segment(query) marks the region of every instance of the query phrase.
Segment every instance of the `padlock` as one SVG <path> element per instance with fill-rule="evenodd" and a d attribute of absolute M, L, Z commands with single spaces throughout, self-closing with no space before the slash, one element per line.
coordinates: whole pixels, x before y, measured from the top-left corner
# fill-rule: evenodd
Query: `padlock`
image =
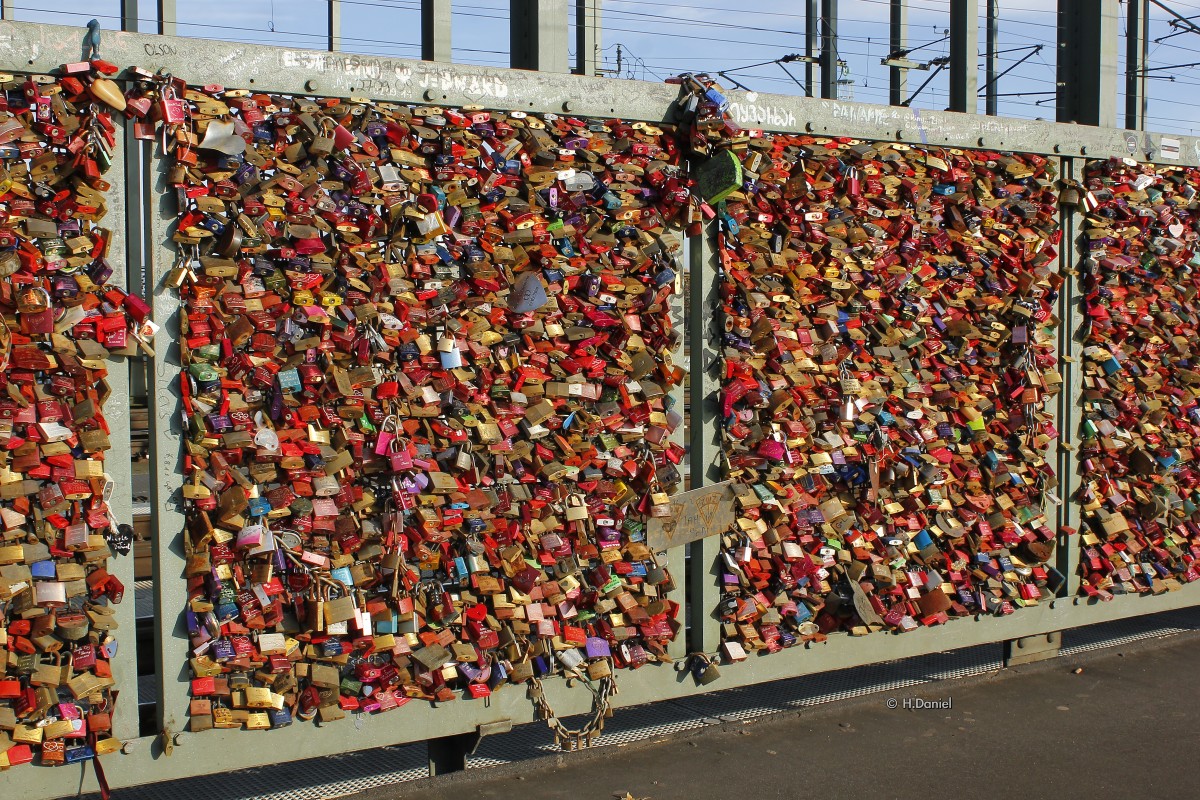
<path fill-rule="evenodd" d="M 161 89 L 158 104 L 158 115 L 163 124 L 173 126 L 183 124 L 187 118 L 187 110 L 185 101 L 177 95 L 173 81 L 168 79 Z"/>

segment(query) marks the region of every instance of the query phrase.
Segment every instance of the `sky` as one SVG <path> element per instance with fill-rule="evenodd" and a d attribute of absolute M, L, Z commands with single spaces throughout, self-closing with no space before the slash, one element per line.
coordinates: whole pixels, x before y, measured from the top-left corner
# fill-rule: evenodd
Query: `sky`
<path fill-rule="evenodd" d="M 797 0 L 689 0 L 651 3 L 644 0 L 604 0 L 603 67 L 616 78 L 655 81 L 685 71 L 716 73 L 721 69 L 753 91 L 803 95 L 803 89 L 778 65 L 750 66 L 804 50 L 804 3 Z M 998 69 L 1014 68 L 997 83 L 1001 116 L 1054 119 L 1056 9 L 1054 0 L 999 0 Z M 317 49 L 325 48 L 327 0 L 177 0 L 179 35 Z M 1152 5 L 1148 126 L 1153 131 L 1200 134 L 1200 66 L 1162 69 L 1200 61 L 1200 33 L 1185 33 L 1154 42 L 1173 33 L 1167 12 Z M 838 51 L 850 74 L 844 90 L 860 103 L 888 103 L 888 68 L 879 63 L 888 53 L 888 0 L 840 0 Z M 418 58 L 420 39 L 419 0 L 342 0 L 344 50 L 362 54 Z M 508 0 L 453 0 L 452 51 L 457 63 L 508 66 Z M 16 19 L 78 26 L 95 16 L 106 30 L 119 27 L 119 0 L 14 0 Z M 917 48 L 909 58 L 924 62 L 948 54 L 948 42 L 942 40 L 949 22 L 949 0 L 909 0 L 909 45 Z M 917 108 L 943 109 L 947 106 L 948 70 L 942 70 L 910 104 Z M 1124 43 L 1118 63 L 1118 125 L 1124 118 Z M 1166 4 L 1183 15 L 1200 15 L 1200 0 L 1169 0 Z M 931 73 L 912 70 L 909 77 L 910 93 Z M 149 25 L 157 6 L 152 0 L 141 1 Z M 802 83 L 804 64 L 789 64 L 788 69 Z M 1126 8 L 1122 1 L 1119 28 L 1124 34 Z M 617 70 L 618 44 L 622 55 L 620 74 Z M 980 54 L 985 44 L 981 23 Z M 984 84 L 981 58 L 979 84 Z"/>

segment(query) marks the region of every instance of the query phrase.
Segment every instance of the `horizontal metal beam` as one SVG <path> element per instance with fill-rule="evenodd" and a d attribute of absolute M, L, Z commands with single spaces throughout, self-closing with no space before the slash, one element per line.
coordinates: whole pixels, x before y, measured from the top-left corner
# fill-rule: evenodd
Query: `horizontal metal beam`
<path fill-rule="evenodd" d="M 660 121 L 669 119 L 678 88 L 665 84 L 426 62 L 133 33 L 104 33 L 104 56 L 115 63 L 165 70 L 196 80 L 284 93 L 369 97 L 381 100 L 482 105 L 486 107 L 607 117 Z M 1082 155 L 1100 158 L 1131 155 L 1124 130 L 813 99 L 761 93 L 750 103 L 743 92 L 729 92 L 733 117 L 741 125 L 786 132 L 800 132 L 967 147 L 980 147 L 1045 154 Z M 2 21 L 0 25 L 0 67 L 11 70 L 45 71 L 78 58 L 80 28 Z M 1179 143 L 1179 164 L 1200 165 L 1200 137 L 1165 135 Z M 1160 153 L 1163 135 L 1150 133 L 1149 142 Z M 1135 157 L 1144 158 L 1143 143 L 1135 144 Z"/>

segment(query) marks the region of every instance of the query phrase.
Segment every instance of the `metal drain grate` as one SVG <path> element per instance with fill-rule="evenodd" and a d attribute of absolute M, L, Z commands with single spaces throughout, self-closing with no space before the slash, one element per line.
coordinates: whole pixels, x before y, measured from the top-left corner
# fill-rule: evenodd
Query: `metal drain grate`
<path fill-rule="evenodd" d="M 139 706 L 146 705 L 155 705 L 157 702 L 157 681 L 155 675 L 139 675 L 137 679 L 138 695 L 138 702 Z"/>
<path fill-rule="evenodd" d="M 620 709 L 594 744 L 598 747 L 617 746 L 650 739 L 667 737 L 680 732 L 728 722 L 744 721 L 782 712 L 885 691 L 994 671 L 1002 667 L 1000 645 L 987 645 L 880 664 L 716 692 L 702 696 Z M 468 760 L 468 768 L 479 768 L 525 760 L 557 751 L 547 730 L 542 726 L 530 725 L 494 739 L 485 739 L 476 755 Z M 567 724 L 573 728 L 582 719 L 568 719 Z"/>
<path fill-rule="evenodd" d="M 1200 609 L 1177 610 L 1149 616 L 1124 619 L 1071 630 L 1064 632 L 1060 656 L 1069 656 L 1074 654 L 1127 644 L 1145 639 L 1160 638 L 1200 629 Z"/>
<path fill-rule="evenodd" d="M 717 721 L 702 715 L 676 701 L 658 703 L 616 710 L 614 717 L 607 721 L 604 733 L 593 742 L 594 747 L 618 746 L 648 739 L 668 736 L 712 724 Z M 534 724 L 517 728 L 503 736 L 484 739 L 475 755 L 468 758 L 468 768 L 473 769 L 517 762 L 559 752 L 548 729 L 543 725 Z M 565 725 L 574 728 L 583 723 L 584 717 L 564 718 Z"/>
<path fill-rule="evenodd" d="M 134 581 L 134 588 L 135 616 L 136 620 L 151 619 L 154 617 L 154 608 L 153 581 L 149 580 Z"/>
<path fill-rule="evenodd" d="M 737 722 L 871 694 L 986 673 L 1002 668 L 1002 646 L 998 643 L 746 687 L 618 710 L 593 746 L 610 747 L 659 738 L 726 722 Z M 122 790 L 121 800 L 173 800 L 191 793 L 220 796 L 230 800 L 312 800 L 341 797 L 370 789 L 425 778 L 428 773 L 426 747 L 417 743 Z M 1200 609 L 1186 609 L 1090 626 L 1065 632 L 1063 656 L 1200 629 Z M 476 754 L 468 758 L 469 770 L 523 761 L 558 752 L 546 726 L 533 724 L 519 727 L 507 734 L 483 739 Z M 582 718 L 564 720 L 574 728 Z"/>
<path fill-rule="evenodd" d="M 700 697 L 676 701 L 691 709 L 694 714 L 703 714 L 720 722 L 743 721 L 781 712 L 943 680 L 964 677 L 994 671 L 1003 667 L 999 645 L 988 645 L 873 665 L 724 691 Z"/>
<path fill-rule="evenodd" d="M 120 800 L 177 800 L 181 797 L 219 796 L 231 800 L 324 800 L 427 777 L 429 764 L 423 745 L 405 745 L 358 752 L 312 760 L 131 788 L 119 791 Z"/>

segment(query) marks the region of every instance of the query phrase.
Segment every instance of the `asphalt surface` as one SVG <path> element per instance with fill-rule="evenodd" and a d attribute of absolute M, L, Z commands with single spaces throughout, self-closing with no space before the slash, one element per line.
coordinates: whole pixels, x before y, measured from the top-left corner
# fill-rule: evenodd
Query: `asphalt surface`
<path fill-rule="evenodd" d="M 356 800 L 461 800 L 465 797 L 494 800 L 598 800 L 629 795 L 638 800 L 866 797 L 872 798 L 989 797 L 1101 797 L 1135 793 L 1142 797 L 1195 796 L 1195 746 L 1200 707 L 1200 685 L 1195 676 L 1200 653 L 1200 632 L 1121 646 L 1004 670 L 993 674 L 931 684 L 821 706 L 794 713 L 673 736 L 665 741 L 568 754 L 377 789 L 352 796 Z M 951 708 L 916 708 L 920 701 L 950 702 Z"/>

